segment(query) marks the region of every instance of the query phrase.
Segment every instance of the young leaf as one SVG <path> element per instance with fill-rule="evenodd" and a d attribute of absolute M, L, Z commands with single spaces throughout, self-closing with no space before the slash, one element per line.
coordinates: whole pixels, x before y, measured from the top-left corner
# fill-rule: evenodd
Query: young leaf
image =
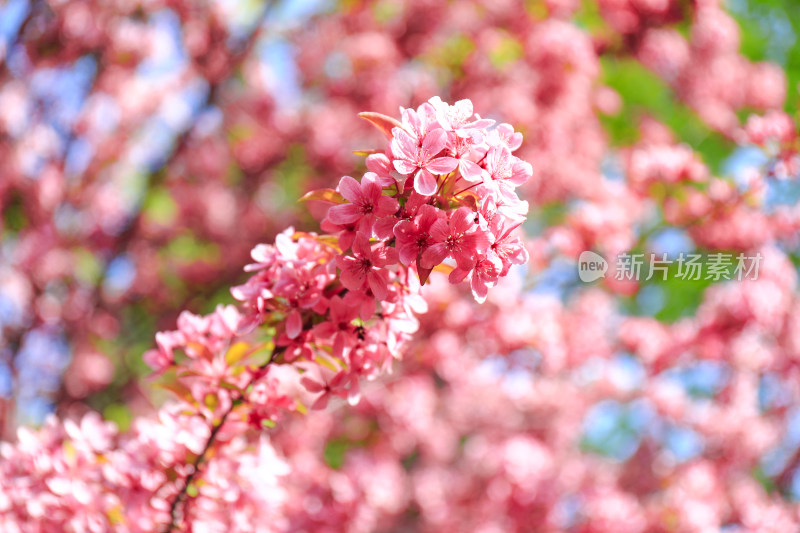
<path fill-rule="evenodd" d="M 311 191 L 300 198 L 300 202 L 309 201 L 320 201 L 335 204 L 343 204 L 347 202 L 338 192 L 333 189 L 324 188 Z"/>
<path fill-rule="evenodd" d="M 379 153 L 383 153 L 382 151 L 373 149 L 365 149 L 363 150 L 357 150 L 353 151 L 353 154 L 359 156 L 365 157 L 370 155 Z"/>
<path fill-rule="evenodd" d="M 420 260 L 422 254 L 420 253 L 417 258 L 416 265 L 419 278 L 421 286 L 425 284 L 430 275 L 433 270 L 432 268 L 422 268 Z"/>
<path fill-rule="evenodd" d="M 392 128 L 396 127 L 403 128 L 402 124 L 394 118 L 379 113 L 371 112 L 361 112 L 358 116 L 368 121 L 381 131 L 387 139 L 392 139 Z"/>
<path fill-rule="evenodd" d="M 187 386 L 178 380 L 177 371 L 173 368 L 172 368 L 162 374 L 160 380 L 156 385 L 173 393 L 179 398 L 187 398 L 192 396 Z"/>
<path fill-rule="evenodd" d="M 225 357 L 225 361 L 228 366 L 232 366 L 241 361 L 252 352 L 252 348 L 247 342 L 237 342 L 230 347 L 226 353 Z"/>

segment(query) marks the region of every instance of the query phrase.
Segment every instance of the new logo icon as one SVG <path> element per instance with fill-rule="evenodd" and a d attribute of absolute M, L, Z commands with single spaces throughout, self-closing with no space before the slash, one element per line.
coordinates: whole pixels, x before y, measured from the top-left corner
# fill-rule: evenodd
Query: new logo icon
<path fill-rule="evenodd" d="M 608 263 L 603 257 L 596 253 L 591 251 L 585 251 L 580 254 L 578 261 L 578 275 L 581 281 L 588 283 L 604 277 L 608 269 Z"/>

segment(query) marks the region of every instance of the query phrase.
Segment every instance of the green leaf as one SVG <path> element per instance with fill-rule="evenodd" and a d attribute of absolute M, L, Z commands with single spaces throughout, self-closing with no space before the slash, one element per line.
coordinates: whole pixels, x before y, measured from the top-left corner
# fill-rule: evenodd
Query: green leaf
<path fill-rule="evenodd" d="M 240 362 L 252 352 L 253 348 L 250 344 L 241 341 L 232 345 L 227 351 L 225 355 L 225 361 L 228 366 L 232 366 Z"/>
<path fill-rule="evenodd" d="M 496 45 L 492 47 L 489 53 L 489 60 L 496 69 L 500 71 L 506 70 L 523 57 L 524 53 L 523 47 L 521 43 L 511 35 L 502 35 Z"/>
<path fill-rule="evenodd" d="M 204 398 L 204 403 L 207 408 L 212 411 L 215 411 L 219 404 L 219 399 L 216 395 L 211 393 L 207 393 Z"/>
<path fill-rule="evenodd" d="M 121 403 L 107 405 L 103 411 L 103 418 L 107 420 L 115 423 L 121 432 L 128 431 L 131 422 L 133 418 L 133 415 L 129 407 Z"/>
<path fill-rule="evenodd" d="M 160 381 L 156 385 L 156 386 L 167 390 L 173 393 L 179 398 L 183 399 L 191 397 L 188 387 L 178 380 L 177 371 L 173 367 L 162 374 Z"/>
<path fill-rule="evenodd" d="M 178 208 L 176 203 L 166 188 L 162 187 L 158 187 L 150 190 L 144 202 L 144 212 L 146 217 L 150 220 L 159 224 L 167 226 L 173 223 L 177 214 Z"/>
<path fill-rule="evenodd" d="M 600 116 L 601 122 L 610 136 L 613 145 L 622 146 L 630 145 L 639 138 L 638 123 L 643 116 L 651 116 L 668 126 L 677 137 L 688 144 L 701 155 L 705 163 L 709 165 L 714 173 L 718 173 L 724 161 L 735 147 L 734 143 L 713 130 L 700 119 L 694 111 L 679 101 L 677 97 L 669 86 L 655 74 L 634 59 L 621 59 L 610 57 L 602 57 L 601 62 L 603 73 L 603 82 L 619 94 L 624 105 L 622 111 L 614 116 Z"/>

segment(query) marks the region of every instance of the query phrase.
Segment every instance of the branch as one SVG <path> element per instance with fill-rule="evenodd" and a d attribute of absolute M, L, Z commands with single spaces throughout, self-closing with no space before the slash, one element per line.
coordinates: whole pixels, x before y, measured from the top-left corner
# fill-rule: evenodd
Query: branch
<path fill-rule="evenodd" d="M 188 488 L 197 474 L 218 433 L 233 410 L 234 406 L 231 406 L 224 414 L 218 424 L 213 427 L 204 448 L 193 463 L 193 470 L 186 478 L 184 485 L 181 490 L 172 502 L 170 509 L 170 514 L 171 520 L 165 531 L 167 533 L 173 531 L 177 524 L 177 512 L 179 504 L 185 500 Z"/>
<path fill-rule="evenodd" d="M 170 521 L 163 533 L 172 533 L 177 525 L 177 513 L 179 505 L 186 500 L 188 489 L 198 472 L 213 444 L 218 434 L 228 417 L 239 404 L 238 400 L 244 398 L 242 396 L 232 403 L 231 407 L 223 414 L 219 422 L 212 427 L 211 431 L 202 451 L 192 463 L 193 469 L 191 473 L 187 475 L 183 486 L 172 502 L 170 508 Z M 275 360 L 276 356 L 283 352 L 283 347 L 276 347 L 272 352 L 268 360 L 259 366 L 243 390 L 246 391 L 259 378 L 263 376 L 263 371 Z"/>

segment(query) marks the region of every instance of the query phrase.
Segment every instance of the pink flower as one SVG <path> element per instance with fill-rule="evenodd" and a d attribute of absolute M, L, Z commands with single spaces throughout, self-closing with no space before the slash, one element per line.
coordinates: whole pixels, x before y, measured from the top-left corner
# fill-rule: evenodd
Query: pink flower
<path fill-rule="evenodd" d="M 358 306 L 350 305 L 338 296 L 334 296 L 330 301 L 328 316 L 328 320 L 319 324 L 314 327 L 314 334 L 321 339 L 332 339 L 333 356 L 342 357 L 347 347 L 352 347 L 355 341 L 354 333 L 356 329 L 352 322 L 358 315 Z"/>
<path fill-rule="evenodd" d="M 511 221 L 520 222 L 526 219 L 529 209 L 529 205 L 527 201 L 520 200 L 513 191 L 502 191 L 490 181 L 487 183 L 481 184 L 475 189 L 476 193 L 483 197 L 480 213 L 484 220 L 491 222 L 497 217 L 505 218 Z"/>
<path fill-rule="evenodd" d="M 373 226 L 377 218 L 382 218 L 394 214 L 399 208 L 398 202 L 393 198 L 384 196 L 381 188 L 376 181 L 375 174 L 367 172 L 360 183 L 350 176 L 344 176 L 339 182 L 338 191 L 351 203 L 333 206 L 328 212 L 328 219 L 335 224 L 345 226 L 351 224 L 357 224 L 359 231 L 365 234 L 371 235 Z"/>
<path fill-rule="evenodd" d="M 486 171 L 475 161 L 479 161 L 486 155 L 486 148 L 481 145 L 474 144 L 472 138 L 467 138 L 455 137 L 455 141 L 453 147 L 454 155 L 458 162 L 458 167 L 461 177 L 465 180 L 472 183 L 478 183 L 483 181 Z"/>
<path fill-rule="evenodd" d="M 280 271 L 280 277 L 275 284 L 274 290 L 275 294 L 286 299 L 289 310 L 286 322 L 286 333 L 291 338 L 297 337 L 303 329 L 302 309 L 310 309 L 317 305 L 322 298 L 322 292 L 329 279 L 325 268 L 312 263 L 296 267 L 291 263 L 287 263 Z"/>
<path fill-rule="evenodd" d="M 424 103 L 416 110 L 410 108 L 401 110 L 403 127 L 416 138 L 421 139 L 431 130 L 441 127 L 436 120 L 436 113 L 431 103 Z"/>
<path fill-rule="evenodd" d="M 519 159 L 511 154 L 510 149 L 505 146 L 494 146 L 488 152 L 486 156 L 486 169 L 489 175 L 499 189 L 502 194 L 506 196 L 511 196 L 516 187 L 523 184 L 532 176 L 533 172 L 532 166 L 528 163 Z"/>
<path fill-rule="evenodd" d="M 173 363 L 173 359 L 160 349 L 149 349 L 143 355 L 143 359 L 146 364 L 157 373 L 161 372 L 167 368 Z"/>
<path fill-rule="evenodd" d="M 262 430 L 264 421 L 272 421 L 279 420 L 284 412 L 294 410 L 295 404 L 291 398 L 282 393 L 279 378 L 270 375 L 266 375 L 253 385 L 253 387 L 249 393 L 247 400 L 252 407 L 248 415 L 248 422 L 254 427 Z"/>
<path fill-rule="evenodd" d="M 503 269 L 503 263 L 500 258 L 493 254 L 479 257 L 471 269 L 465 269 L 460 266 L 455 269 L 450 273 L 449 280 L 453 284 L 461 282 L 469 275 L 470 277 L 470 284 L 473 295 L 478 303 L 484 303 L 488 294 L 488 289 L 495 285 Z"/>
<path fill-rule="evenodd" d="M 393 170 L 392 162 L 386 154 L 382 153 L 367 155 L 366 162 L 366 166 L 369 171 L 375 173 L 377 177 L 377 183 L 383 187 L 388 187 L 397 185 L 397 181 L 390 175 Z"/>
<path fill-rule="evenodd" d="M 311 406 L 311 410 L 320 410 L 326 408 L 331 395 L 349 398 L 352 394 L 353 399 L 357 399 L 359 393 L 358 388 L 358 382 L 351 374 L 344 370 L 336 372 L 326 366 L 320 365 L 312 365 L 300 380 L 301 384 L 312 394 L 320 394 L 316 398 Z M 348 395 L 348 388 L 352 389 Z"/>
<path fill-rule="evenodd" d="M 384 245 L 379 245 L 374 248 L 370 247 L 369 240 L 363 234 L 359 234 L 354 242 L 353 251 L 354 256 L 336 256 L 336 264 L 342 271 L 340 280 L 343 286 L 349 290 L 358 291 L 368 286 L 377 300 L 383 300 L 387 298 L 389 281 L 388 272 L 384 267 L 397 263 L 397 253 L 395 249 Z"/>
<path fill-rule="evenodd" d="M 428 101 L 435 107 L 437 120 L 446 131 L 453 132 L 459 137 L 472 137 L 478 143 L 482 141 L 483 136 L 479 130 L 488 128 L 494 124 L 494 121 L 489 119 L 482 119 L 474 114 L 472 102 L 468 99 L 459 100 L 452 106 L 444 102 L 438 97 L 433 97 Z"/>
<path fill-rule="evenodd" d="M 516 264 L 520 265 L 526 263 L 529 257 L 528 253 L 519 237 L 511 235 L 522 223 L 517 224 L 506 230 L 500 222 L 494 223 L 493 233 L 495 237 L 488 250 L 502 260 L 503 267 L 500 275 L 505 276 L 512 264 Z"/>
<path fill-rule="evenodd" d="M 409 265 L 416 260 L 420 253 L 429 247 L 434 242 L 431 236 L 431 229 L 434 224 L 442 218 L 442 212 L 433 206 L 428 205 L 424 205 L 419 208 L 416 217 L 412 220 L 404 220 L 398 223 L 394 228 L 394 234 L 396 238 L 396 248 L 399 253 L 399 259 L 405 265 Z"/>
<path fill-rule="evenodd" d="M 173 352 L 175 348 L 180 348 L 186 341 L 184 334 L 179 331 L 156 332 L 155 338 L 158 348 L 149 350 L 143 354 L 143 358 L 146 363 L 157 372 L 164 370 L 174 362 L 174 356 Z"/>
<path fill-rule="evenodd" d="M 285 330 L 287 335 L 290 339 L 294 339 L 300 334 L 303 329 L 303 322 L 301 312 L 297 307 L 293 307 L 287 316 Z"/>
<path fill-rule="evenodd" d="M 470 269 L 478 252 L 486 249 L 489 243 L 487 234 L 476 227 L 475 218 L 475 213 L 468 208 L 462 207 L 451 213 L 449 222 L 441 219 L 433 224 L 430 231 L 434 244 L 427 248 L 423 253 L 420 260 L 422 268 L 433 268 L 449 257 L 453 258 L 461 268 Z"/>
<path fill-rule="evenodd" d="M 402 207 L 397 217 L 399 219 L 406 219 L 406 220 L 414 218 L 418 212 L 421 206 L 426 204 L 431 198 L 419 194 L 415 191 L 412 190 L 408 197 L 408 199 Z"/>
<path fill-rule="evenodd" d="M 316 357 L 311 347 L 316 340 L 312 330 L 301 330 L 298 335 L 291 339 L 286 331 L 279 335 L 275 344 L 284 348 L 283 355 L 283 359 L 288 362 L 301 358 L 312 360 Z"/>
<path fill-rule="evenodd" d="M 489 145 L 501 145 L 505 146 L 512 152 L 516 150 L 521 146 L 523 138 L 522 134 L 514 131 L 513 126 L 506 123 L 502 123 L 489 133 L 488 139 Z"/>
<path fill-rule="evenodd" d="M 396 158 L 394 162 L 395 169 L 399 172 L 406 175 L 414 174 L 414 188 L 419 194 L 430 196 L 436 193 L 437 187 L 437 179 L 433 174 L 446 174 L 454 170 L 458 165 L 458 161 L 451 157 L 435 157 L 447 146 L 447 134 L 440 128 L 434 129 L 424 136 L 421 147 L 410 134 L 400 128 L 393 128 L 392 151 Z"/>
<path fill-rule="evenodd" d="M 353 291 L 349 292 L 344 296 L 344 300 L 347 305 L 356 309 L 360 318 L 364 320 L 369 320 L 375 315 L 375 298 L 369 289 L 365 291 Z M 387 299 L 391 299 L 393 295 L 391 289 L 387 295 Z"/>
<path fill-rule="evenodd" d="M 335 224 L 327 218 L 320 223 L 321 229 L 327 233 L 338 235 L 338 245 L 342 250 L 346 250 L 350 248 L 354 240 L 357 233 L 357 227 L 355 223 L 353 223 L 342 225 Z"/>

